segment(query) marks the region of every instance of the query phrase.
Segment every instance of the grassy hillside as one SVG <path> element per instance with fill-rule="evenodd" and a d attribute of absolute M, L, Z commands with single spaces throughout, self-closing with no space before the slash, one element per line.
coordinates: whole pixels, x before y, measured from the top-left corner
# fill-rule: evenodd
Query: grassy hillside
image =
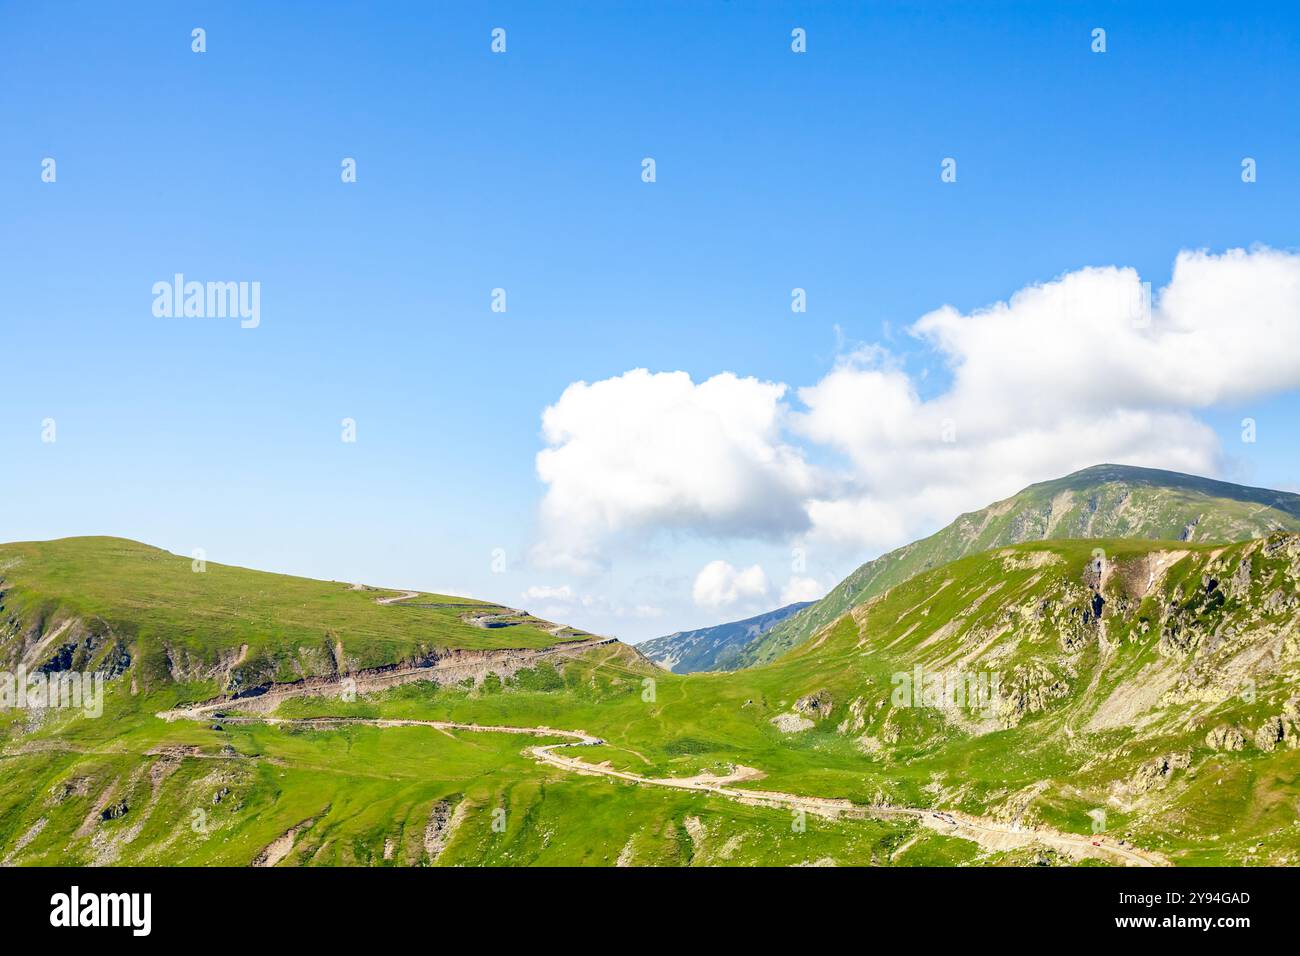
<path fill-rule="evenodd" d="M 886 554 L 859 567 L 820 601 L 775 626 L 740 652 L 740 667 L 771 661 L 802 642 L 849 609 L 919 573 L 995 547 L 1037 540 L 1100 539 L 1136 539 L 1231 543 L 1259 537 L 1275 530 L 1300 530 L 1300 495 L 1247 487 L 1179 473 L 1107 464 L 1086 469 L 1057 480 L 1032 485 L 1014 496 L 958 518 L 936 534 Z"/>
<path fill-rule="evenodd" d="M 426 593 L 388 605 L 378 602 L 401 594 L 207 563 L 200 573 L 191 560 L 135 542 L 113 538 L 78 538 L 0 545 L 0 663 L 11 668 L 24 659 L 30 669 L 61 661 L 60 666 L 130 674 L 143 687 L 169 681 L 215 682 L 224 690 L 413 661 L 444 649 L 538 648 L 588 636 L 494 604 Z"/>

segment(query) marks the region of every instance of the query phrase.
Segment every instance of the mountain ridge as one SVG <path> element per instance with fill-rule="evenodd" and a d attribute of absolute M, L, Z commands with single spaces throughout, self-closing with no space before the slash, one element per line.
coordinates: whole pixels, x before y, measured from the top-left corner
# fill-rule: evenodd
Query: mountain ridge
<path fill-rule="evenodd" d="M 1104 463 L 1028 486 L 1017 493 L 975 511 L 964 513 L 939 531 L 862 564 L 816 603 L 783 621 L 740 651 L 741 668 L 773 660 L 810 637 L 851 607 L 923 571 L 985 549 L 1036 540 L 1119 538 L 1237 542 L 1257 538 L 1276 530 L 1300 530 L 1300 495 L 1159 469 Z"/>

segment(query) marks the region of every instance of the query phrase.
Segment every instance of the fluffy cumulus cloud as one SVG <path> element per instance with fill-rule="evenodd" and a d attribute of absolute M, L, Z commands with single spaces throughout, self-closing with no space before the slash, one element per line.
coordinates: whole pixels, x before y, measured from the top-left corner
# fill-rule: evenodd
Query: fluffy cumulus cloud
<path fill-rule="evenodd" d="M 762 567 L 756 564 L 746 568 L 738 569 L 725 560 L 714 560 L 703 567 L 696 576 L 692 590 L 692 596 L 696 607 L 715 609 L 747 604 L 766 599 L 769 589 L 768 579 Z"/>
<path fill-rule="evenodd" d="M 893 546 L 1032 483 L 1105 461 L 1214 474 L 1221 468 L 1222 450 L 1215 432 L 1198 416 L 1209 409 L 1300 387 L 1300 256 L 1267 248 L 1178 254 L 1169 285 L 1151 294 L 1132 268 L 1087 268 L 1020 290 L 1003 303 L 964 313 L 947 305 L 921 317 L 908 330 L 919 354 L 903 359 L 877 345 L 843 356 L 819 382 L 797 388 L 724 373 L 696 384 L 684 373 L 634 371 L 604 381 L 571 385 L 543 417 L 546 449 L 537 456 L 538 474 L 547 487 L 542 506 L 542 558 L 590 566 L 614 540 L 667 530 L 738 539 L 799 540 L 861 555 Z M 739 571 L 714 570 L 703 594 L 720 597 Z"/>
<path fill-rule="evenodd" d="M 801 503 L 812 487 L 812 474 L 801 454 L 782 439 L 786 386 L 723 373 L 697 384 L 685 372 L 653 373 L 639 369 L 605 381 L 573 383 L 543 415 L 543 434 L 547 447 L 537 455 L 537 474 L 548 487 L 541 505 L 542 540 L 533 556 L 540 564 L 587 571 L 600 564 L 603 546 L 615 536 L 667 529 L 724 537 L 753 535 L 777 537 L 807 529 L 809 518 Z"/>

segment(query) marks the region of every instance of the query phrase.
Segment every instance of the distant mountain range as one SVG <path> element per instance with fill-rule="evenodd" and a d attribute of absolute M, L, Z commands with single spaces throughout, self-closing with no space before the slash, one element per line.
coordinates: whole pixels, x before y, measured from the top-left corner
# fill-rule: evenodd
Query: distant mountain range
<path fill-rule="evenodd" d="M 740 665 L 742 651 L 781 622 L 809 606 L 813 602 L 796 602 L 775 610 L 741 620 L 688 631 L 681 631 L 638 644 L 637 649 L 661 667 L 677 673 L 687 673 L 712 670 L 730 670 Z"/>

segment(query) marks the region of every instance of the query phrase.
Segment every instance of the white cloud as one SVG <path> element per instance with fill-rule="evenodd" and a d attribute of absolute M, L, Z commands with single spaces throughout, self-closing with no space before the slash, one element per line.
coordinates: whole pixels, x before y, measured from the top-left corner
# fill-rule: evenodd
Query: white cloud
<path fill-rule="evenodd" d="M 1146 322 L 1140 321 L 1141 279 L 1133 269 L 1089 268 L 1019 291 L 1008 301 L 964 316 L 948 306 L 922 317 L 910 330 L 939 350 L 954 368 L 956 379 L 947 399 L 982 429 L 998 428 L 1008 399 L 1036 398 L 1032 408 L 1021 410 L 1037 421 L 1052 420 L 1061 410 L 1105 410 L 1143 406 L 1197 408 L 1295 386 L 1300 377 L 1300 256 L 1263 248 L 1251 251 L 1231 250 L 1218 256 L 1199 251 L 1178 254 L 1170 283 L 1156 298 Z M 993 398 L 993 407 L 978 404 Z"/>
<path fill-rule="evenodd" d="M 591 568 L 614 542 L 666 530 L 692 532 L 704 537 L 794 539 L 856 557 L 900 544 L 1030 484 L 1106 461 L 1216 475 L 1224 462 L 1219 440 L 1198 412 L 1300 387 L 1300 255 L 1259 248 L 1222 253 L 1182 252 L 1170 279 L 1145 312 L 1142 280 L 1132 268 L 1087 268 L 1018 291 L 1006 301 L 964 314 L 948 305 L 924 315 L 907 330 L 923 353 L 906 362 L 877 344 L 845 356 L 817 383 L 798 389 L 795 410 L 787 386 L 724 373 L 695 385 L 684 372 L 653 374 L 641 369 L 605 381 L 572 384 L 544 414 L 545 449 L 537 456 L 538 475 L 548 487 L 542 506 L 542 539 L 534 557 L 577 568 Z M 697 601 L 722 601 L 727 575 L 716 570 L 717 585 L 696 583 Z M 824 464 L 830 450 L 840 463 Z"/>
<path fill-rule="evenodd" d="M 558 586 L 535 586 L 528 587 L 523 593 L 523 598 L 528 601 L 551 601 L 563 604 L 572 603 L 576 597 L 572 589 L 568 585 Z"/>
<path fill-rule="evenodd" d="M 533 585 L 522 593 L 525 602 L 542 605 L 539 615 L 545 618 L 562 617 L 574 614 L 579 608 L 600 618 L 614 618 L 654 619 L 666 613 L 659 607 L 644 603 L 639 603 L 630 607 L 601 595 L 581 594 L 568 585 L 553 586 L 545 585 Z"/>
<path fill-rule="evenodd" d="M 786 386 L 723 373 L 696 385 L 685 372 L 652 373 L 640 368 L 604 381 L 573 383 L 543 415 L 543 435 L 548 446 L 537 455 L 537 474 L 548 487 L 541 505 L 542 538 L 532 557 L 540 564 L 588 572 L 602 561 L 604 545 L 613 537 L 684 529 L 705 535 L 778 537 L 805 529 L 809 519 L 801 501 L 811 488 L 811 472 L 799 452 L 781 440 Z"/>
<path fill-rule="evenodd" d="M 1221 452 L 1216 434 L 1193 413 L 1214 405 L 1300 386 L 1300 256 L 1260 248 L 1215 256 L 1200 252 L 1179 254 L 1170 283 L 1145 312 L 1141 278 L 1131 269 L 1089 268 L 1017 292 L 1009 301 L 964 314 L 948 306 L 925 315 L 908 330 L 942 358 L 953 374 L 949 388 L 923 400 L 914 381 L 877 348 L 849 356 L 816 385 L 798 391 L 808 411 L 794 416 L 794 428 L 810 441 L 843 451 L 853 470 L 837 494 L 809 501 L 814 541 L 854 541 L 875 549 L 901 543 L 922 528 L 934 527 L 1032 483 L 1106 461 L 1209 474 L 1219 471 Z M 943 442 L 945 426 L 957 440 Z"/>
<path fill-rule="evenodd" d="M 768 593 L 768 580 L 761 566 L 756 564 L 740 570 L 724 560 L 715 560 L 704 566 L 696 576 L 692 591 L 694 603 L 701 608 L 721 608 L 765 598 Z"/>
<path fill-rule="evenodd" d="M 814 578 L 799 576 L 793 576 L 782 589 L 779 601 L 780 606 L 785 606 L 797 602 L 816 601 L 826 594 L 827 589 Z"/>

